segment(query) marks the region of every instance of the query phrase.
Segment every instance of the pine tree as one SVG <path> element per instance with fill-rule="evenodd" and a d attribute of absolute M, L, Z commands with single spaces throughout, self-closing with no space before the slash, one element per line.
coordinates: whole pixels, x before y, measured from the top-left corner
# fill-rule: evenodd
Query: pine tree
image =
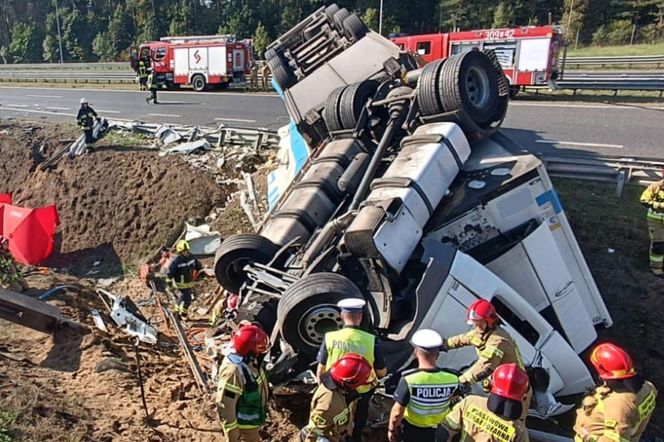
<path fill-rule="evenodd" d="M 514 25 L 514 11 L 511 5 L 506 3 L 507 2 L 503 1 L 498 4 L 494 12 L 492 27 L 495 28 L 500 28 L 509 27 Z"/>
<path fill-rule="evenodd" d="M 41 52 L 40 43 L 42 39 L 35 25 L 31 23 L 19 22 L 12 27 L 12 39 L 8 49 L 13 63 L 27 63 L 41 61 Z"/>
<path fill-rule="evenodd" d="M 263 24 L 259 21 L 258 25 L 255 32 L 253 36 L 253 45 L 256 57 L 263 60 L 265 51 L 270 41 L 269 36 Z"/>

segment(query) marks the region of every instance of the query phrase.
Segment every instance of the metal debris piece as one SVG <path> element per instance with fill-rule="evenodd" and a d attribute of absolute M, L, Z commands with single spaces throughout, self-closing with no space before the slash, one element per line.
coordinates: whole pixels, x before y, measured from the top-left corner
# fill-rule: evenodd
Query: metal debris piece
<path fill-rule="evenodd" d="M 209 150 L 211 146 L 207 140 L 200 140 L 184 143 L 178 145 L 160 152 L 159 156 L 164 156 L 174 154 L 190 154 L 198 151 L 205 150 Z"/>
<path fill-rule="evenodd" d="M 159 141 L 163 145 L 168 145 L 179 141 L 182 139 L 181 135 L 171 128 L 167 126 L 162 126 L 155 132 L 155 136 Z"/>
<path fill-rule="evenodd" d="M 97 328 L 106 333 L 108 333 L 108 329 L 107 329 L 99 311 L 95 309 L 92 309 L 91 312 L 93 319 Z"/>
<path fill-rule="evenodd" d="M 54 306 L 30 297 L 8 290 L 0 288 L 0 318 L 45 333 L 53 333 L 65 327 L 70 327 L 78 329 L 82 331 L 89 331 L 86 325 L 68 319 L 63 316 L 59 309 Z"/>
<path fill-rule="evenodd" d="M 240 192 L 240 204 L 248 219 L 251 224 L 254 231 L 257 229 L 258 225 L 254 216 L 253 211 L 252 205 L 248 201 L 247 196 L 245 192 Z"/>
<path fill-rule="evenodd" d="M 97 292 L 100 296 L 104 296 L 108 298 L 112 301 L 110 315 L 113 321 L 128 334 L 135 337 L 144 342 L 156 345 L 158 332 L 141 313 L 138 308 L 128 296 L 117 296 L 103 289 L 98 289 Z"/>
<path fill-rule="evenodd" d="M 196 256 L 214 255 L 221 244 L 221 237 L 219 233 L 220 232 L 212 231 L 208 224 L 204 224 L 197 226 L 195 226 L 185 223 L 185 227 L 184 238 L 188 241 L 191 248 L 191 253 Z"/>
<path fill-rule="evenodd" d="M 206 393 L 210 392 L 205 375 L 201 368 L 184 332 L 180 319 L 168 309 L 164 309 L 166 314 L 167 314 L 171 324 L 174 324 L 175 331 L 181 346 L 188 361 L 197 384 L 202 393 Z"/>

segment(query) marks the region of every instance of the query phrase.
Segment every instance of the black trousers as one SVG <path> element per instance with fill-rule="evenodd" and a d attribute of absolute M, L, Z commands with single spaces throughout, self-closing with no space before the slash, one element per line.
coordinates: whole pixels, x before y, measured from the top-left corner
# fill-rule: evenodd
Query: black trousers
<path fill-rule="evenodd" d="M 151 96 L 150 94 L 149 100 L 153 101 L 156 105 L 158 103 L 157 98 L 157 89 L 151 89 L 150 92 Z"/>
<path fill-rule="evenodd" d="M 370 401 L 371 397 L 373 396 L 374 390 L 368 392 L 360 395 L 360 397 L 357 402 L 354 419 L 354 425 L 352 438 L 353 442 L 362 442 L 362 431 L 366 426 L 368 418 Z"/>
<path fill-rule="evenodd" d="M 401 442 L 435 442 L 436 428 L 423 428 L 415 426 L 411 424 L 404 419 L 401 424 L 399 428 L 399 434 Z"/>
<path fill-rule="evenodd" d="M 188 309 L 192 302 L 193 296 L 192 297 L 193 294 L 192 289 L 179 289 L 180 295 L 178 302 L 178 303 L 184 307 L 184 310 L 188 310 Z"/>
<path fill-rule="evenodd" d="M 91 144 L 95 142 L 95 140 L 93 136 L 93 132 L 92 128 L 88 129 L 84 129 L 85 140 L 86 144 Z"/>

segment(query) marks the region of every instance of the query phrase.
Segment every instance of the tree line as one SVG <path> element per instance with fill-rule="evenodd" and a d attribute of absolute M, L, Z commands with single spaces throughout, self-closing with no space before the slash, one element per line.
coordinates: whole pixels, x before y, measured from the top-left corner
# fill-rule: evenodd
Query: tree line
<path fill-rule="evenodd" d="M 0 0 L 0 60 L 4 63 L 60 62 L 60 43 L 64 62 L 105 61 L 126 60 L 129 47 L 164 36 L 226 34 L 233 34 L 240 38 L 253 38 L 257 56 L 261 58 L 268 43 L 318 8 L 332 1 L 310 0 Z M 568 40 L 574 45 L 597 44 L 653 43 L 664 38 L 664 0 L 383 0 L 383 34 L 412 34 L 513 26 L 560 24 L 565 29 Z M 378 29 L 380 0 L 337 0 L 338 5 L 356 13 L 374 30 Z"/>

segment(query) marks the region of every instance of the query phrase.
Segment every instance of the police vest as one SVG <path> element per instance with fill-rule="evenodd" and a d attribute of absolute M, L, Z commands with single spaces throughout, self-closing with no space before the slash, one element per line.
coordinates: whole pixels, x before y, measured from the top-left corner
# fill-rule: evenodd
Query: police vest
<path fill-rule="evenodd" d="M 375 336 L 367 332 L 353 328 L 343 328 L 333 332 L 329 332 L 325 334 L 325 347 L 327 351 L 327 359 L 325 367 L 326 371 L 330 369 L 332 364 L 348 353 L 356 353 L 362 356 L 373 366 L 375 359 L 374 348 L 375 350 Z M 358 393 L 366 393 L 371 389 L 371 385 L 362 386 L 357 389 Z"/>
<path fill-rule="evenodd" d="M 450 399 L 460 380 L 457 375 L 442 370 L 433 372 L 421 370 L 415 370 L 404 373 L 404 379 L 409 389 L 410 397 L 404 413 L 404 420 L 415 426 L 425 428 L 431 427 L 435 428 L 445 417 L 449 413 Z"/>

